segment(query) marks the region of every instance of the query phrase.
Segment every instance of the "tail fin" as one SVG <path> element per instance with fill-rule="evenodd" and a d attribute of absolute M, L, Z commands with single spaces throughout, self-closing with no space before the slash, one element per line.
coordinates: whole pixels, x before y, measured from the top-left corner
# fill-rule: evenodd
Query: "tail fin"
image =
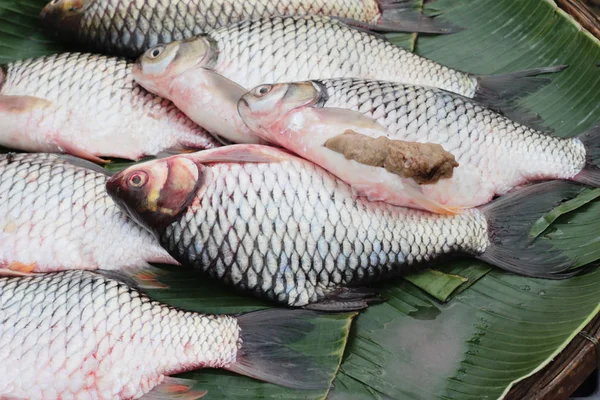
<path fill-rule="evenodd" d="M 516 190 L 481 208 L 487 219 L 490 244 L 484 253 L 478 257 L 480 259 L 505 270 L 527 276 L 551 279 L 562 279 L 576 274 L 568 270 L 575 266 L 575 260 L 571 259 L 562 251 L 552 246 L 546 241 L 540 238 L 533 241 L 529 234 L 533 223 L 564 201 L 574 198 L 585 188 L 575 183 L 566 181 L 551 181 L 529 186 L 523 189 Z"/>
<path fill-rule="evenodd" d="M 535 128 L 540 128 L 543 122 L 537 114 L 527 112 L 514 105 L 514 101 L 533 93 L 548 84 L 552 82 L 551 78 L 538 76 L 545 74 L 557 73 L 568 67 L 564 65 L 552 66 L 554 67 L 537 68 L 509 73 L 503 74 L 477 76 L 478 87 L 473 99 L 493 109 L 500 110 L 508 117 Z"/>
<path fill-rule="evenodd" d="M 583 170 L 573 179 L 576 181 L 588 185 L 596 187 L 600 187 L 600 123 L 599 123 L 578 137 L 580 138 L 586 149 L 586 165 Z"/>
<path fill-rule="evenodd" d="M 461 29 L 449 22 L 436 17 L 430 17 L 424 16 L 411 6 L 412 1 L 408 0 L 377 0 L 381 12 L 381 16 L 377 22 L 371 24 L 349 19 L 340 19 L 350 25 L 380 32 L 398 32 L 438 34 L 450 34 L 460 31 Z"/>
<path fill-rule="evenodd" d="M 287 346 L 292 342 L 297 342 L 306 336 L 314 327 L 312 320 L 320 315 L 318 312 L 302 310 L 270 309 L 244 314 L 238 317 L 238 321 L 241 331 L 242 348 L 238 352 L 236 362 L 228 370 L 278 385 L 300 389 L 324 389 L 329 385 L 332 378 L 325 369 L 316 364 L 307 356 Z"/>

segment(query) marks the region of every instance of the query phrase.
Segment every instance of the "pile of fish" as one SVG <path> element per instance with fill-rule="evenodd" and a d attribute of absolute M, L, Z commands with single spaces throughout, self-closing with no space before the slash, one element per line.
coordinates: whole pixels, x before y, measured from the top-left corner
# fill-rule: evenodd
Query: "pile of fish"
<path fill-rule="evenodd" d="M 566 68 L 561 65 L 487 76 L 458 71 L 412 53 L 389 42 L 381 32 L 412 31 L 447 35 L 458 28 L 439 18 L 423 17 L 405 1 L 393 0 L 165 0 L 53 0 L 41 11 L 41 23 L 54 35 L 92 53 L 64 53 L 9 63 L 0 68 L 0 145 L 20 152 L 0 155 L 0 341 L 0 397 L 17 398 L 200 398 L 205 392 L 193 391 L 194 382 L 168 376 L 199 368 L 222 368 L 265 381 L 299 389 L 325 389 L 332 378 L 308 357 L 284 345 L 309 333 L 324 312 L 354 311 L 385 300 L 367 285 L 415 271 L 447 257 L 470 256 L 516 274 L 556 280 L 574 275 L 575 260 L 543 240 L 530 240 L 529 231 L 534 222 L 558 205 L 577 196 L 587 186 L 600 187 L 600 125 L 571 140 L 557 137 L 543 129 L 538 117 L 515 107 L 515 101 L 551 82 L 548 75 Z M 176 309 L 152 300 L 141 290 L 165 287 L 151 262 L 192 268 L 237 290 L 287 307 L 236 315 L 205 315 Z M 140 161 L 113 175 L 101 166 L 114 158 Z"/>

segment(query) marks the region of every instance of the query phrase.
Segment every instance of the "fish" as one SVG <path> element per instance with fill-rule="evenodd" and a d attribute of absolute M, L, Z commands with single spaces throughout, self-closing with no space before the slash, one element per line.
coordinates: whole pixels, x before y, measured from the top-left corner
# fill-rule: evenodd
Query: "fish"
<path fill-rule="evenodd" d="M 196 381 L 169 377 L 175 374 L 202 368 L 221 368 L 260 380 L 298 389 L 322 389 L 329 386 L 330 374 L 306 355 L 285 345 L 300 340 L 313 330 L 321 317 L 318 312 L 301 310 L 269 309 L 236 315 L 211 315 L 181 310 L 155 301 L 122 281 L 89 271 L 67 271 L 40 276 L 0 278 L 0 338 L 3 344 L 0 362 L 0 397 L 36 399 L 77 398 L 118 399 L 137 399 L 145 395 L 149 398 L 198 399 L 207 392 L 192 389 Z"/>
<path fill-rule="evenodd" d="M 241 120 L 237 112 L 237 100 L 249 90 L 261 84 L 336 78 L 375 79 L 438 87 L 492 106 L 533 124 L 536 118 L 528 113 L 517 109 L 511 101 L 548 83 L 550 79 L 536 75 L 561 71 L 565 66 L 541 68 L 499 75 L 481 76 L 455 70 L 410 52 L 389 42 L 385 37 L 351 27 L 339 21 L 319 16 L 262 18 L 219 29 L 197 37 L 151 48 L 138 59 L 133 69 L 134 80 L 150 91 L 172 101 L 189 117 L 212 133 L 235 143 L 262 143 Z"/>
<path fill-rule="evenodd" d="M 44 7 L 40 15 L 41 23 L 49 32 L 70 41 L 77 41 L 82 45 L 104 53 L 135 58 L 154 45 L 184 39 L 247 20 L 273 16 L 307 15 L 316 14 L 334 17 L 363 28 L 386 32 L 417 32 L 443 34 L 454 33 L 459 29 L 447 21 L 423 16 L 411 6 L 412 1 L 400 0 L 247 0 L 242 3 L 228 0 L 145 0 L 134 3 L 122 0 L 53 0 Z"/>
<path fill-rule="evenodd" d="M 106 192 L 105 185 L 109 175 L 104 169 L 90 162 L 65 155 L 42 153 L 0 154 L 0 249 L 0 276 L 26 275 L 68 270 L 98 270 L 115 271 L 145 280 L 148 288 L 152 286 L 153 270 L 148 263 L 179 264 L 160 245 L 151 233 L 142 228 L 118 208 Z"/>
<path fill-rule="evenodd" d="M 13 149 L 34 152 L 51 152 L 66 153 L 97 162 L 104 162 L 103 157 L 112 157 L 136 160 L 159 153 L 165 150 L 192 148 L 198 150 L 218 147 L 220 142 L 188 118 L 171 103 L 148 92 L 135 83 L 131 75 L 133 64 L 121 59 L 90 54 L 72 53 L 64 53 L 13 62 L 0 67 L 0 145 Z"/>
<path fill-rule="evenodd" d="M 112 176 L 107 183 L 107 192 L 121 208 L 155 234 L 162 246 L 184 266 L 197 268 L 206 275 L 242 291 L 288 306 L 325 311 L 345 311 L 365 308 L 376 295 L 363 288 L 368 284 L 389 279 L 424 268 L 441 259 L 458 255 L 473 257 L 510 272 L 541 278 L 563 278 L 571 275 L 575 260 L 543 239 L 532 241 L 528 234 L 531 225 L 554 207 L 578 195 L 586 187 L 573 182 L 551 181 L 516 190 L 481 208 L 473 208 L 456 215 L 441 215 L 355 197 L 349 185 L 317 165 L 275 147 L 256 145 L 233 145 L 202 152 L 174 156 L 135 165 Z"/>
<path fill-rule="evenodd" d="M 439 89 L 381 81 L 349 79 L 333 79 L 258 86 L 243 96 L 239 103 L 239 111 L 244 122 L 264 140 L 287 149 L 318 164 L 351 185 L 358 196 L 364 196 L 373 201 L 384 201 L 395 205 L 418 208 L 440 213 L 452 212 L 485 204 L 498 195 L 502 195 L 519 186 L 539 180 L 570 179 L 596 187 L 600 186 L 600 124 L 576 138 L 562 138 L 522 125 L 467 98 Z M 452 177 L 429 184 L 419 184 L 411 179 L 403 179 L 381 168 L 367 166 L 351 160 L 325 146 L 327 141 L 347 131 L 352 130 L 370 136 L 410 142 L 439 144 L 448 152 L 455 156 L 459 166 L 454 169 Z"/>

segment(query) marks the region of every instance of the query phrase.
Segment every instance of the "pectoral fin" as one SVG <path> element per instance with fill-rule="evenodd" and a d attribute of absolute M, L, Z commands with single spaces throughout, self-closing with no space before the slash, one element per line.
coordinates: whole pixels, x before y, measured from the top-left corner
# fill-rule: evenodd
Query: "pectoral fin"
<path fill-rule="evenodd" d="M 20 114 L 29 112 L 35 110 L 40 110 L 52 106 L 52 102 L 42 98 L 30 96 L 22 96 L 0 95 L 0 112 Z"/>
<path fill-rule="evenodd" d="M 438 214 L 455 215 L 460 213 L 460 209 L 446 206 L 425 195 L 416 183 L 414 184 L 407 184 L 400 190 L 395 190 L 383 184 L 352 184 L 353 193 L 358 197 L 365 197 L 370 201 L 379 201 L 388 203 L 393 205 L 418 208 Z"/>
<path fill-rule="evenodd" d="M 248 163 L 267 163 L 280 162 L 293 157 L 292 155 L 282 150 L 273 147 L 267 146 L 247 144 L 242 144 L 238 145 L 234 145 L 198 152 L 190 156 L 195 161 L 201 163 L 231 162 Z"/>
<path fill-rule="evenodd" d="M 369 130 L 375 133 L 388 135 L 389 131 L 375 120 L 359 112 L 347 109 L 337 108 L 315 108 L 314 112 L 319 116 L 322 121 L 332 124 L 340 125 L 340 132 L 343 132 L 347 130 L 356 130 L 360 131 Z"/>
<path fill-rule="evenodd" d="M 10 262 L 0 269 L 0 277 L 20 277 L 27 276 L 36 275 L 34 272 L 37 266 L 36 262 L 28 264 L 20 262 Z"/>
<path fill-rule="evenodd" d="M 209 392 L 205 391 L 196 391 L 192 390 L 196 382 L 194 380 L 166 377 L 163 382 L 141 398 L 144 400 L 172 400 L 176 399 L 181 400 L 195 400 L 203 397 Z"/>
<path fill-rule="evenodd" d="M 67 153 L 72 155 L 78 157 L 100 164 L 106 164 L 110 162 L 109 160 L 105 160 L 97 156 L 92 154 L 78 146 L 68 141 L 61 138 L 54 138 L 54 141 L 58 147 L 61 152 Z"/>

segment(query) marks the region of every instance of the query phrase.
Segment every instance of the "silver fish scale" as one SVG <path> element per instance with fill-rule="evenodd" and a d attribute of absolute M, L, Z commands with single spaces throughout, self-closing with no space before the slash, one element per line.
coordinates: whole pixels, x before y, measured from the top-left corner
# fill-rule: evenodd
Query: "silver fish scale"
<path fill-rule="evenodd" d="M 187 144 L 202 148 L 213 148 L 219 145 L 215 139 L 183 114 L 170 102 L 150 93 L 134 82 L 132 75 L 132 64 L 122 59 L 91 54 L 71 53 L 65 53 L 13 62 L 5 66 L 7 76 L 4 85 L 0 85 L 0 95 L 33 96 L 47 100 L 66 109 L 75 116 L 88 121 L 90 126 L 102 126 L 103 135 L 108 131 L 127 131 L 129 136 L 146 135 L 147 146 L 162 150 L 166 147 Z"/>
<path fill-rule="evenodd" d="M 490 182 L 505 182 L 506 187 L 500 187 L 497 193 L 501 193 L 521 183 L 523 178 L 531 180 L 544 177 L 569 179 L 578 174 L 585 166 L 586 152 L 581 140 L 560 138 L 516 123 L 503 116 L 462 97 L 440 90 L 380 81 L 369 81 L 349 79 L 333 79 L 318 81 L 326 87 L 327 97 L 323 107 L 351 109 L 375 119 L 388 130 L 392 136 L 398 139 L 419 142 L 438 143 L 455 156 L 460 165 L 459 169 L 468 169 L 482 171 Z"/>
<path fill-rule="evenodd" d="M 335 20 L 317 16 L 306 17 L 268 18 L 245 22 L 212 32 L 208 35 L 218 44 L 219 54 L 214 67 L 216 71 L 246 88 L 252 88 L 260 84 L 347 77 L 367 79 L 377 79 L 438 87 L 473 98 L 477 87 L 476 77 L 454 70 L 419 56 L 392 44 L 383 37 L 352 28 Z"/>
<path fill-rule="evenodd" d="M 479 210 L 470 210 L 459 216 L 446 217 L 354 198 L 348 186 L 320 168 L 308 162 L 296 158 L 281 163 L 259 164 L 217 164 L 210 166 L 209 178 L 192 206 L 160 234 L 161 243 L 182 263 L 203 269 L 212 276 L 238 288 L 292 306 L 301 306 L 321 300 L 329 293 L 344 286 L 354 286 L 407 272 L 418 263 L 431 261 L 442 255 L 457 252 L 481 254 L 489 244 L 485 217 Z"/>
<path fill-rule="evenodd" d="M 61 157 L 53 154 L 13 154 L 15 155 L 0 155 L 0 268 L 11 262 L 20 262 L 28 265 L 34 263 L 38 272 L 68 269 L 100 269 L 114 270 L 145 267 L 148 262 L 174 262 L 159 245 L 152 235 L 129 219 L 114 203 L 105 190 L 107 176 L 102 173 L 71 164 Z"/>
<path fill-rule="evenodd" d="M 213 29 L 224 27 L 246 20 L 278 15 L 296 15 L 317 14 L 342 17 L 368 23 L 376 23 L 381 15 L 380 9 L 376 0 L 250 0 L 243 1 L 221 0 L 138 0 L 133 2 L 122 0 L 90 0 L 90 5 L 83 14 L 78 24 L 78 34 L 81 40 L 109 52 L 134 56 L 138 55 L 147 49 L 160 43 L 166 43 L 191 37 Z"/>
<path fill-rule="evenodd" d="M 240 342 L 240 330 L 236 319 L 228 316 L 214 316 L 181 311 L 156 302 L 121 283 L 90 272 L 80 270 L 43 276 L 0 280 L 0 395 L 31 399 L 74 398 L 123 399 L 138 398 L 158 384 L 168 375 L 201 367 L 225 367 L 235 361 Z"/>

